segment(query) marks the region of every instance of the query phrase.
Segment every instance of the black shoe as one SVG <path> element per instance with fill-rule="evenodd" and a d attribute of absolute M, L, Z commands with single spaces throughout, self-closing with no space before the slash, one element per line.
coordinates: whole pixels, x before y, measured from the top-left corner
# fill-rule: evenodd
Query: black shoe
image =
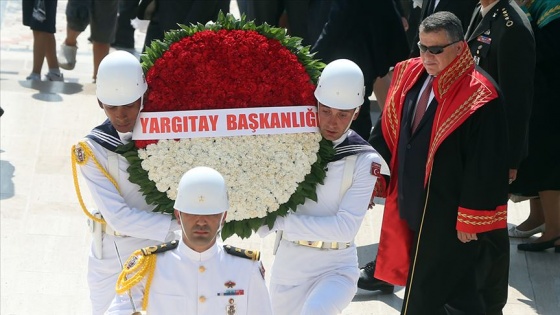
<path fill-rule="evenodd" d="M 361 289 L 371 291 L 376 291 L 378 290 L 385 294 L 393 293 L 394 289 L 394 285 L 391 284 L 382 280 L 378 279 L 373 276 L 375 269 L 375 261 L 367 263 L 364 267 L 360 269 L 360 275 L 357 286 Z"/>
<path fill-rule="evenodd" d="M 543 251 L 547 249 L 552 248 L 554 247 L 556 253 L 560 253 L 560 245 L 555 245 L 554 243 L 558 240 L 560 240 L 560 236 L 555 238 L 548 241 L 542 242 L 527 243 L 519 244 L 518 245 L 518 250 L 529 251 L 534 252 Z"/>

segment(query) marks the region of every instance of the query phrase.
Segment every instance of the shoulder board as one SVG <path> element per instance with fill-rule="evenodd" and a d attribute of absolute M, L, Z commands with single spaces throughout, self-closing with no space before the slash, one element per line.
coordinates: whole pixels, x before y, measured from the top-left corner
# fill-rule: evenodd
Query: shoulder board
<path fill-rule="evenodd" d="M 260 260 L 260 253 L 259 251 L 247 250 L 239 248 L 229 245 L 223 245 L 224 250 L 229 254 L 243 258 L 254 260 Z"/>
<path fill-rule="evenodd" d="M 145 256 L 161 253 L 170 250 L 177 248 L 179 241 L 177 240 L 173 240 L 173 241 L 153 246 L 149 246 L 141 249 L 142 254 Z"/>

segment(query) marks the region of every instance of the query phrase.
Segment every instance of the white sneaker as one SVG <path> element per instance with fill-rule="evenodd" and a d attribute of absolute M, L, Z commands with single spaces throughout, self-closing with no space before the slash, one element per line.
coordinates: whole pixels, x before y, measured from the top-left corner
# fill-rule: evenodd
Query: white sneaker
<path fill-rule="evenodd" d="M 59 81 L 63 82 L 64 80 L 63 74 L 61 73 L 58 74 L 50 72 L 49 73 L 45 75 L 46 79 L 49 81 Z"/>
<path fill-rule="evenodd" d="M 26 76 L 26 80 L 31 81 L 41 81 L 41 77 L 40 74 L 35 73 L 31 73 L 27 78 Z"/>
<path fill-rule="evenodd" d="M 76 62 L 77 46 L 67 46 L 66 44 L 62 43 L 58 54 L 58 59 L 59 67 L 64 69 L 66 70 L 70 70 L 74 69 Z"/>

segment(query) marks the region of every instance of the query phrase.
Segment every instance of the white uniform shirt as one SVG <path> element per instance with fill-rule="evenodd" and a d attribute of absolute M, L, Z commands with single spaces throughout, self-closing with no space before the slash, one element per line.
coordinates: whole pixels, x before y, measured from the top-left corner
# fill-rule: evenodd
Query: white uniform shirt
<path fill-rule="evenodd" d="M 295 213 L 291 213 L 287 216 L 278 218 L 274 228 L 283 230 L 283 238 L 277 251 L 271 274 L 271 283 L 286 285 L 296 285 L 316 279 L 324 274 L 335 273 L 344 274 L 357 281 L 359 273 L 356 248 L 353 242 L 368 208 L 377 177 L 372 174 L 372 163 L 381 164 L 382 158 L 375 152 L 358 154 L 353 173 L 352 184 L 344 195 L 340 197 L 341 185 L 344 171 L 345 159 L 329 163 L 324 185 L 318 185 L 316 190 L 318 202 L 307 199 L 304 204 L 299 206 Z M 305 247 L 288 242 L 297 240 L 314 241 L 343 242 L 352 242 L 349 248 L 338 250 L 328 250 Z M 335 142 L 335 145 L 343 141 L 345 136 Z"/>
<path fill-rule="evenodd" d="M 181 241 L 176 249 L 157 254 L 156 268 L 149 293 L 147 314 L 154 315 L 189 314 L 189 315 L 200 314 L 213 315 L 228 314 L 228 307 L 233 306 L 236 315 L 267 315 L 272 313 L 269 295 L 264 279 L 261 262 L 235 256 L 227 253 L 219 242 L 205 252 L 199 253 L 189 248 Z M 115 298 L 107 314 L 114 315 L 118 314 L 129 315 L 133 312 L 128 294 L 123 294 Z M 137 310 L 141 308 L 146 278 L 130 290 Z"/>
<path fill-rule="evenodd" d="M 120 193 L 95 164 L 91 158 L 80 168 L 88 186 L 96 206 L 108 224 L 116 231 L 124 235 L 161 242 L 169 241 L 170 232 L 180 229 L 176 221 L 172 219 L 171 215 L 151 212 L 155 207 L 147 204 L 139 186 L 130 182 L 127 170 L 129 163 L 122 155 L 117 154 L 118 166 L 118 175 L 115 179 L 120 189 Z M 96 142 L 90 139 L 84 140 L 91 149 L 97 160 L 105 170 L 109 170 L 108 155 L 112 153 Z"/>

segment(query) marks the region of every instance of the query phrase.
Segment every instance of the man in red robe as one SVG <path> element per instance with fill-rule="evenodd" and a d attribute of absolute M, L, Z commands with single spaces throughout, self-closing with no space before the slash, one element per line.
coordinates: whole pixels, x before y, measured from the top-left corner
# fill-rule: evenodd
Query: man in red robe
<path fill-rule="evenodd" d="M 472 56 L 465 42 L 460 20 L 450 12 L 437 12 L 424 20 L 420 25 L 419 58 L 413 58 L 397 64 L 382 117 L 375 128 L 369 141 L 388 163 L 391 172 L 374 277 L 406 288 L 401 314 L 411 315 L 440 314 L 485 314 L 484 306 L 479 294 L 481 270 L 476 268 L 490 244 L 485 234 L 489 231 L 506 228 L 508 180 L 507 149 L 508 138 L 505 109 L 495 84 L 489 76 L 476 69 Z"/>

